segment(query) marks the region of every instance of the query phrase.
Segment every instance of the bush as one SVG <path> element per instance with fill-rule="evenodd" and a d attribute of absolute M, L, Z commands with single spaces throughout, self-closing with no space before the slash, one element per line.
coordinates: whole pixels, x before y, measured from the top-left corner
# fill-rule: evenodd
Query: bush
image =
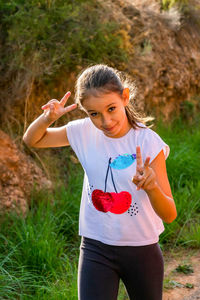
<path fill-rule="evenodd" d="M 94 1 L 84 0 L 69 1 L 63 0 L 58 1 L 34 0 L 30 1 L 16 0 L 9 0 L 0 4 L 1 16 L 1 26 L 3 30 L 1 35 L 1 39 L 4 45 L 2 56 L 4 66 L 9 66 L 10 71 L 24 70 L 29 69 L 36 76 L 50 75 L 55 74 L 63 67 L 67 67 L 70 71 L 76 66 L 85 62 L 98 62 L 103 60 L 108 62 L 113 61 L 117 62 L 126 58 L 126 53 L 122 49 L 120 35 L 113 34 L 119 29 L 119 25 L 111 21 L 107 23 L 101 22 L 105 13 L 98 2 Z"/>
<path fill-rule="evenodd" d="M 67 81 L 71 74 L 78 73 L 81 69 L 87 65 L 97 63 L 108 63 L 114 66 L 119 66 L 123 62 L 127 61 L 128 54 L 124 48 L 124 38 L 120 31 L 120 23 L 116 23 L 109 15 L 99 2 L 88 0 L 76 0 L 72 1 L 66 0 L 52 1 L 40 0 L 32 0 L 28 1 L 22 0 L 6 0 L 0 2 L 0 44 L 2 45 L 0 52 L 1 67 L 0 74 L 0 79 L 2 88 L 0 93 L 1 111 L 2 123 L 6 122 L 4 115 L 12 116 L 22 123 L 21 116 L 21 112 L 24 111 L 24 102 L 27 104 L 30 95 L 35 91 L 35 98 L 39 98 L 37 93 L 41 94 L 40 88 L 44 99 L 45 90 L 49 88 L 52 92 L 58 85 L 55 80 L 59 80 L 60 85 L 66 85 Z"/>
<path fill-rule="evenodd" d="M 186 5 L 188 4 L 188 0 L 162 0 L 162 8 L 165 10 L 169 9 L 176 5 L 177 6 L 180 8 L 182 8 Z"/>

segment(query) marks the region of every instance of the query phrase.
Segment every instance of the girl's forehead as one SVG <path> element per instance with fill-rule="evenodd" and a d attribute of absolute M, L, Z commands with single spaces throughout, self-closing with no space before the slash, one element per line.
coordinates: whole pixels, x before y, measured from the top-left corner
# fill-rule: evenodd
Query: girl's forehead
<path fill-rule="evenodd" d="M 92 96 L 92 95 L 83 101 L 83 106 L 87 111 L 92 110 L 101 109 L 105 108 L 110 105 L 114 104 L 118 104 L 123 101 L 122 100 L 119 94 L 115 93 L 110 93 L 106 94 L 101 94 L 97 97 L 98 96 Z"/>

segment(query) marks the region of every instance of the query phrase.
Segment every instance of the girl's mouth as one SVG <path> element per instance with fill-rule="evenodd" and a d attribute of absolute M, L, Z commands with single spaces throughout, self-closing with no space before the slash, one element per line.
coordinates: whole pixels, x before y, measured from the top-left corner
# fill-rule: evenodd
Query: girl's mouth
<path fill-rule="evenodd" d="M 114 130 L 112 129 L 114 129 L 116 125 L 112 126 L 114 127 L 104 128 L 103 129 L 103 130 L 109 132 Z"/>

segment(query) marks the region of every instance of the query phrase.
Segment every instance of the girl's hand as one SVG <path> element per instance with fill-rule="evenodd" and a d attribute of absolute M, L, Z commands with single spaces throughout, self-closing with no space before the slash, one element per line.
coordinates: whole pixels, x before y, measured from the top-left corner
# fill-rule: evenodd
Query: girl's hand
<path fill-rule="evenodd" d="M 144 164 L 143 164 L 140 147 L 138 145 L 136 148 L 136 162 L 137 160 L 136 172 L 135 176 L 132 179 L 133 183 L 137 186 L 137 190 L 143 189 L 146 191 L 148 191 L 156 187 L 157 186 L 156 175 L 154 171 L 149 165 L 150 157 L 147 157 Z"/>
<path fill-rule="evenodd" d="M 65 107 L 64 107 L 67 101 L 71 94 L 70 92 L 67 92 L 61 100 L 59 101 L 55 99 L 50 100 L 49 102 L 41 107 L 44 111 L 44 115 L 46 120 L 49 122 L 53 122 L 55 121 L 63 115 L 68 112 L 71 111 L 77 107 L 77 104 L 73 104 L 69 106 Z"/>

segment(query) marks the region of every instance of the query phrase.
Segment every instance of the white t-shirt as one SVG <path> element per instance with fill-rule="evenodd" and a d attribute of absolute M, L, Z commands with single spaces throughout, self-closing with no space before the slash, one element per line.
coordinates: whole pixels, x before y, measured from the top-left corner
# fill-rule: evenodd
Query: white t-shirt
<path fill-rule="evenodd" d="M 159 236 L 164 230 L 163 222 L 153 209 L 147 194 L 143 189 L 137 191 L 132 179 L 136 171 L 136 146 L 140 146 L 142 157 L 144 162 L 147 156 L 151 157 L 150 164 L 162 149 L 166 159 L 169 154 L 169 149 L 168 145 L 164 143 L 157 133 L 148 128 L 130 129 L 127 134 L 119 138 L 112 138 L 108 137 L 100 130 L 95 127 L 89 118 L 85 118 L 69 122 L 66 126 L 69 143 L 76 154 L 85 172 L 84 177 L 79 219 L 79 235 L 97 240 L 106 244 L 124 246 L 139 246 L 151 244 L 158 242 Z"/>

